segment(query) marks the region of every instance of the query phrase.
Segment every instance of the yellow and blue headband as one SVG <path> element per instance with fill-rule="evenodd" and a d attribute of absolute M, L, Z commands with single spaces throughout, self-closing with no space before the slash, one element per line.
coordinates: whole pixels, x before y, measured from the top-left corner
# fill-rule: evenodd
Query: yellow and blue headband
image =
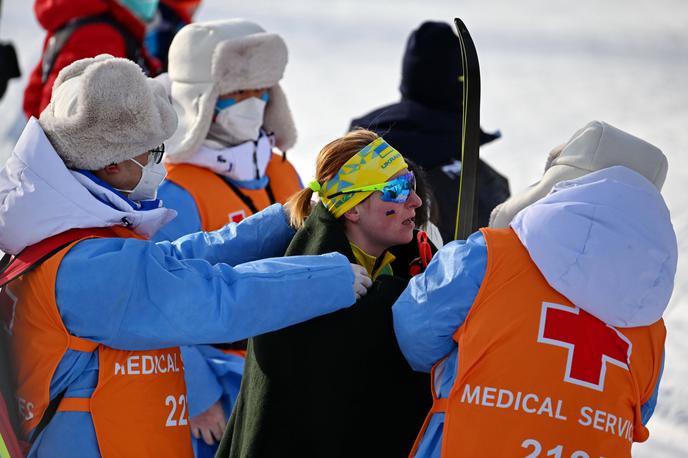
<path fill-rule="evenodd" d="M 358 152 L 342 166 L 335 176 L 321 185 L 317 181 L 313 181 L 308 185 L 314 192 L 318 192 L 323 203 L 333 216 L 338 218 L 370 195 L 372 191 L 346 193 L 328 197 L 338 193 L 344 192 L 348 189 L 377 184 L 387 181 L 394 175 L 408 166 L 399 152 L 379 137 Z"/>

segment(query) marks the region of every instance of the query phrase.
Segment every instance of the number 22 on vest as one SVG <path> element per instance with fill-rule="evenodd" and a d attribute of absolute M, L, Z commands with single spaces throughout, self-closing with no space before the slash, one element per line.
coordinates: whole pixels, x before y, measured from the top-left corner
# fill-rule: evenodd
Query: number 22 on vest
<path fill-rule="evenodd" d="M 170 407 L 169 415 L 168 415 L 165 427 L 185 426 L 188 425 L 188 420 L 186 417 L 186 398 L 184 393 L 177 398 L 173 395 L 168 395 L 165 400 L 165 405 Z M 175 414 L 177 410 L 178 406 L 180 410 L 179 416 L 177 421 Z"/>

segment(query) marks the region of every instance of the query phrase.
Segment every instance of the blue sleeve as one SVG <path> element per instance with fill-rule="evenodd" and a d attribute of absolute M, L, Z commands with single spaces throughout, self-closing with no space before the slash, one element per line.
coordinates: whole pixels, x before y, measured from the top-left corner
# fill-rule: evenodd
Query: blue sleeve
<path fill-rule="evenodd" d="M 64 323 L 70 333 L 117 349 L 140 350 L 207 343 L 235 341 L 285 327 L 354 304 L 353 277 L 349 261 L 341 254 L 334 253 L 318 256 L 298 256 L 268 259 L 242 264 L 234 268 L 224 263 L 212 264 L 202 259 L 181 259 L 171 256 L 156 243 L 137 239 L 103 238 L 85 240 L 76 244 L 64 257 L 58 270 L 56 285 L 56 301 Z"/>
<path fill-rule="evenodd" d="M 197 346 L 182 346 L 181 351 L 184 367 L 184 374 L 187 391 L 189 411 L 189 417 L 192 418 L 204 412 L 220 399 L 223 393 L 222 388 L 218 380 L 216 375 L 206 361 L 206 357 L 201 352 Z"/>
<path fill-rule="evenodd" d="M 658 397 L 659 392 L 659 388 L 660 382 L 663 374 L 665 359 L 665 357 L 663 353 L 660 372 L 657 379 L 653 393 L 648 401 L 645 402 L 641 407 L 641 416 L 642 424 L 645 426 L 652 416 L 655 409 Z"/>
<path fill-rule="evenodd" d="M 482 233 L 476 232 L 465 241 L 454 241 L 441 248 L 432 259 L 425 272 L 412 278 L 410 282 L 393 307 L 394 328 L 400 349 L 413 369 L 418 371 L 429 372 L 433 364 L 450 352 L 453 347 L 452 336 L 463 323 L 476 297 L 486 271 L 487 259 L 487 247 Z"/>
<path fill-rule="evenodd" d="M 168 256 L 181 260 L 195 258 L 203 259 L 213 264 L 221 262 L 226 264 L 233 265 L 271 257 L 283 256 L 294 234 L 294 230 L 289 225 L 281 205 L 275 204 L 263 210 L 238 223 L 230 223 L 215 232 L 199 232 L 184 236 L 172 242 L 158 242 L 158 247 Z"/>
<path fill-rule="evenodd" d="M 153 240 L 157 241 L 168 240 L 174 240 L 187 234 L 198 232 L 202 230 L 201 222 L 196 203 L 191 195 L 184 189 L 172 182 L 165 180 L 158 189 L 158 198 L 162 200 L 165 207 L 176 210 L 178 215 L 154 235 Z"/>

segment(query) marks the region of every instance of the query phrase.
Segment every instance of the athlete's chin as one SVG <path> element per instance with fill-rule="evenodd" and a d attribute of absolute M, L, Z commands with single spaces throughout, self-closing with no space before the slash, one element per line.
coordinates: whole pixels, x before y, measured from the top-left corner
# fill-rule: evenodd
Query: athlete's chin
<path fill-rule="evenodd" d="M 399 231 L 397 239 L 395 245 L 403 245 L 407 244 L 413 240 L 413 234 L 414 226 L 402 226 Z"/>

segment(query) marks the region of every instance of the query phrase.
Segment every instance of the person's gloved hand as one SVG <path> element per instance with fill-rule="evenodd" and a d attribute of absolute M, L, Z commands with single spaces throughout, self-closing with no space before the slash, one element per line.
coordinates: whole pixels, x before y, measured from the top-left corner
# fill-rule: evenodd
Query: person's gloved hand
<path fill-rule="evenodd" d="M 211 446 L 216 442 L 220 441 L 224 433 L 226 425 L 225 413 L 219 400 L 206 411 L 194 417 L 190 418 L 190 425 L 193 436 L 198 439 L 202 438 L 205 443 Z"/>
<path fill-rule="evenodd" d="M 372 285 L 372 281 L 369 276 L 366 270 L 362 266 L 352 263 L 351 266 L 354 276 L 353 288 L 357 300 L 367 293 L 367 289 Z"/>

